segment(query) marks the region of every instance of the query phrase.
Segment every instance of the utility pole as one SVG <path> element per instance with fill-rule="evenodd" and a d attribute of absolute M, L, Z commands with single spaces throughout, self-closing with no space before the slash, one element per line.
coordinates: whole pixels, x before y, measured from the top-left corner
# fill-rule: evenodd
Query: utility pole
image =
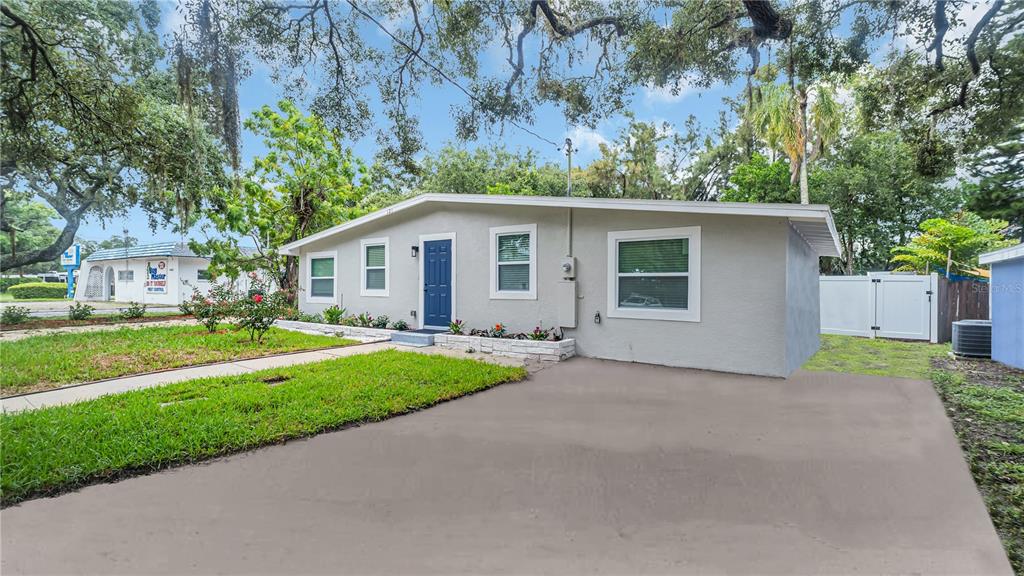
<path fill-rule="evenodd" d="M 568 167 L 567 172 L 567 189 L 566 196 L 571 198 L 572 192 L 572 154 L 579 151 L 573 148 L 573 144 L 571 138 L 567 137 L 565 140 L 565 151 L 567 155 L 567 163 Z"/>

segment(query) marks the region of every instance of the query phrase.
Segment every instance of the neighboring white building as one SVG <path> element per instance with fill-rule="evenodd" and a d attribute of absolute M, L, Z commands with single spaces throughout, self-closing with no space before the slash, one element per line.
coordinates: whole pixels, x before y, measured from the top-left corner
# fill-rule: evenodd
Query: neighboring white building
<path fill-rule="evenodd" d="M 91 254 L 82 263 L 75 292 L 75 301 L 100 301 L 137 302 L 152 305 L 179 305 L 191 295 L 194 287 L 204 292 L 212 286 L 207 270 L 210 259 L 198 256 L 190 250 L 186 244 L 168 242 L 130 247 L 99 250 Z M 243 276 L 237 281 L 241 290 L 248 289 L 248 277 Z"/>

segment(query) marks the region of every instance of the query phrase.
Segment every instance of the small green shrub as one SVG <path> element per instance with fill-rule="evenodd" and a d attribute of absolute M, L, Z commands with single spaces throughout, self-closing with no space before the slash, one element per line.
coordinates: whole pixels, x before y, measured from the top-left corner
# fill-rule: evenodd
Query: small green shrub
<path fill-rule="evenodd" d="M 401 320 L 397 320 L 391 324 L 390 328 L 394 330 L 404 331 L 409 329 L 409 325 L 406 321 L 399 319 Z"/>
<path fill-rule="evenodd" d="M 373 320 L 373 317 L 368 314 L 364 312 L 355 317 L 355 325 L 361 327 L 370 327 Z"/>
<path fill-rule="evenodd" d="M 300 312 L 298 316 L 297 320 L 304 322 L 317 323 L 322 323 L 325 321 L 320 313 L 312 314 L 304 313 Z"/>
<path fill-rule="evenodd" d="M 35 278 L 19 277 L 2 277 L 0 280 L 0 292 L 6 292 L 11 287 L 15 285 L 35 282 Z"/>
<path fill-rule="evenodd" d="M 31 282 L 14 285 L 7 290 L 15 299 L 54 299 L 65 298 L 67 291 L 66 285 L 57 283 L 37 282 Z"/>
<path fill-rule="evenodd" d="M 121 311 L 120 315 L 122 318 L 127 320 L 141 318 L 145 315 L 147 305 L 132 301 L 125 309 Z"/>
<path fill-rule="evenodd" d="M 323 318 L 326 323 L 334 325 L 340 324 L 341 320 L 346 314 L 346 310 L 336 305 L 332 305 L 332 306 L 323 311 Z"/>
<path fill-rule="evenodd" d="M 94 311 L 94 307 L 81 302 L 76 302 L 69 308 L 68 313 L 69 319 L 74 320 L 86 320 L 90 318 Z"/>
<path fill-rule="evenodd" d="M 382 314 L 372 319 L 370 323 L 371 327 L 385 329 L 388 325 L 390 320 L 388 316 Z"/>
<path fill-rule="evenodd" d="M 449 328 L 450 332 L 455 335 L 459 335 L 463 334 L 465 324 L 463 320 L 456 319 L 456 320 L 449 322 Z"/>
<path fill-rule="evenodd" d="M 548 340 L 551 333 L 554 329 L 547 330 L 543 329 L 538 325 L 533 331 L 527 334 L 527 337 L 531 340 L 537 340 L 539 341 Z"/>
<path fill-rule="evenodd" d="M 211 333 L 215 332 L 219 324 L 231 315 L 233 305 L 236 295 L 227 284 L 214 284 L 205 296 L 199 290 L 194 288 L 191 297 L 179 306 L 180 310 L 185 314 L 191 315 Z"/>
<path fill-rule="evenodd" d="M 21 306 L 12 306 L 4 307 L 0 316 L 0 324 L 19 324 L 24 322 L 30 318 L 30 311 L 27 307 Z"/>

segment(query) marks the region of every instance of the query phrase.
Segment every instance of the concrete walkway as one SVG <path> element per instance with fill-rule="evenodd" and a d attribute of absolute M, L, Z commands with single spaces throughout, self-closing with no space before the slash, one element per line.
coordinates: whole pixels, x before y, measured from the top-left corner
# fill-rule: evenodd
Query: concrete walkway
<path fill-rule="evenodd" d="M 506 365 L 524 365 L 523 361 L 519 359 L 480 354 L 468 354 L 461 351 L 430 347 L 416 348 L 400 346 L 386 341 L 378 341 L 342 347 L 278 355 L 169 370 L 147 374 L 117 378 L 0 399 L 0 411 L 15 412 L 73 403 L 106 395 L 147 388 L 200 378 L 234 375 L 260 370 L 316 362 L 393 348 L 423 353 L 473 358 Z"/>
<path fill-rule="evenodd" d="M 548 368 L 522 382 L 502 386 L 398 418 L 69 493 L 25 502 L 2 511 L 0 571 L 6 576 L 18 574 L 928 574 L 1011 576 L 1012 572 L 942 407 L 929 381 L 799 371 L 788 379 L 761 378 L 577 358 Z"/>
<path fill-rule="evenodd" d="M 66 317 L 69 309 L 76 301 L 70 300 L 32 301 L 23 301 L 13 300 L 0 303 L 0 309 L 9 306 L 18 306 L 28 308 L 32 317 L 41 318 Z M 97 313 L 113 313 L 123 311 L 129 304 L 125 302 L 105 301 L 88 301 L 84 303 L 93 307 Z M 166 312 L 177 311 L 179 307 L 160 304 L 148 304 L 147 312 Z"/>

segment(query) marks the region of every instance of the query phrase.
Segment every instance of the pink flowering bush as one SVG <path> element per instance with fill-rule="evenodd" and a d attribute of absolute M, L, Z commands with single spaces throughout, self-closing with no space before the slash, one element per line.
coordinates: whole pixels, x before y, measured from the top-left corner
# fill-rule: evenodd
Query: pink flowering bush
<path fill-rule="evenodd" d="M 239 299 L 235 302 L 233 313 L 236 319 L 235 324 L 249 333 L 250 341 L 262 342 L 262 338 L 269 330 L 275 321 L 286 313 L 288 309 L 288 303 L 287 294 L 282 291 L 271 291 L 271 287 L 268 282 L 251 272 L 250 277 L 250 288 L 248 296 Z"/>
<path fill-rule="evenodd" d="M 232 309 L 236 295 L 227 284 L 215 284 L 205 295 L 197 289 L 193 288 L 193 292 L 189 299 L 182 303 L 179 307 L 183 313 L 191 315 L 211 333 L 217 330 L 218 325 L 232 315 Z"/>

